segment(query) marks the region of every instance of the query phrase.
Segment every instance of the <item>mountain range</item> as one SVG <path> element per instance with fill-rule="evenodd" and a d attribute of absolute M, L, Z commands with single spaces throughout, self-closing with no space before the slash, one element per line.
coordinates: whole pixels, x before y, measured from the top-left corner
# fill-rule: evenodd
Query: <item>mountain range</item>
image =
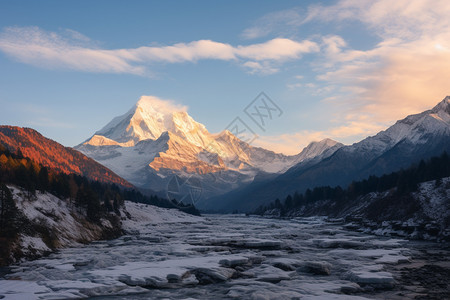
<path fill-rule="evenodd" d="M 269 199 L 281 198 L 296 191 L 303 192 L 308 188 L 312 188 L 316 186 L 340 186 L 345 187 L 355 180 L 360 180 L 372 175 L 381 175 L 408 167 L 413 163 L 417 163 L 422 159 L 440 155 L 445 151 L 450 152 L 450 96 L 449 95 L 433 108 L 418 114 L 411 115 L 397 122 L 389 128 L 352 145 L 341 147 L 325 158 L 319 157 L 299 163 L 277 177 L 253 183 L 243 188 L 208 201 L 208 209 L 213 209 L 221 211 L 229 211 L 229 208 L 245 211 L 256 209 L 259 205 L 268 203 Z"/>
<path fill-rule="evenodd" d="M 157 98 L 144 96 L 126 113 L 116 118 L 75 148 L 113 171 L 139 188 L 151 190 L 164 194 L 169 189 L 173 179 L 177 177 L 177 184 L 189 184 L 202 192 L 202 197 L 196 199 L 196 205 L 202 209 L 211 211 L 252 210 L 275 199 L 297 191 L 302 192 L 315 186 L 347 186 L 351 181 L 398 170 L 422 159 L 441 154 L 445 150 L 450 151 L 450 97 L 447 97 L 430 110 L 404 118 L 385 130 L 352 145 L 345 146 L 335 141 L 328 139 L 312 143 L 296 155 L 289 156 L 249 145 L 226 130 L 216 134 L 210 133 L 205 126 L 195 121 L 183 108 L 175 109 L 168 109 Z"/>
<path fill-rule="evenodd" d="M 213 196 L 220 195 L 250 183 L 258 176 L 267 176 L 284 172 L 297 163 L 322 154 L 329 149 L 336 149 L 342 145 L 329 139 L 310 145 L 297 155 L 288 156 L 261 148 L 252 146 L 238 138 L 229 131 L 225 130 L 217 134 L 210 133 L 203 124 L 198 123 L 182 109 L 176 111 L 168 110 L 161 100 L 153 97 L 143 96 L 127 113 L 114 119 L 88 139 L 74 148 L 109 168 L 138 187 L 159 192 L 163 195 L 174 177 L 194 182 L 202 192 L 203 200 Z"/>

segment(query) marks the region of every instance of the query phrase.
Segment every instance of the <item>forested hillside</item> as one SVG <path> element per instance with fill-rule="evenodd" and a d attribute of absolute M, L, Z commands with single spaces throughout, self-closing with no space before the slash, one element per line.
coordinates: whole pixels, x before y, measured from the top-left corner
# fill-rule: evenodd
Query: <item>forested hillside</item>
<path fill-rule="evenodd" d="M 75 174 L 87 177 L 89 179 L 107 183 L 113 183 L 128 188 L 133 187 L 130 183 L 123 179 L 107 168 L 70 147 L 66 147 L 54 141 L 43 136 L 38 132 L 30 128 L 24 128 L 12 126 L 0 126 L 0 143 L 15 153 L 19 148 L 23 156 L 29 158 L 35 162 L 44 166 L 66 174 Z"/>
<path fill-rule="evenodd" d="M 422 160 L 418 164 L 414 165 L 407 169 L 380 176 L 371 176 L 365 180 L 352 182 L 345 190 L 339 186 L 335 187 L 325 186 L 307 189 L 305 193 L 295 193 L 286 197 L 283 201 L 277 199 L 267 206 L 260 206 L 256 211 L 257 215 L 263 213 L 267 210 L 274 209 L 280 209 L 281 215 L 290 210 L 311 205 L 322 200 L 331 200 L 336 202 L 337 207 L 331 207 L 327 209 L 330 213 L 339 208 L 339 205 L 345 205 L 346 202 L 354 200 L 361 196 L 374 192 L 383 192 L 395 188 L 395 197 L 401 198 L 406 196 L 413 192 L 417 191 L 419 183 L 437 179 L 437 185 L 440 185 L 442 178 L 450 176 L 450 157 L 445 151 L 441 156 L 432 158 L 426 161 Z"/>

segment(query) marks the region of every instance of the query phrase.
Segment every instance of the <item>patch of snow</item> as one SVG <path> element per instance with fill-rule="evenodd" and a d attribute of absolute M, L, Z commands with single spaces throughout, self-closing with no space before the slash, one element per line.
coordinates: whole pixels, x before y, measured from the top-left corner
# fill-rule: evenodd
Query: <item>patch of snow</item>
<path fill-rule="evenodd" d="M 431 181 L 420 184 L 419 191 L 414 195 L 418 198 L 426 216 L 439 223 L 442 223 L 448 215 L 450 210 L 450 177 L 445 177 L 447 178 L 442 178 L 442 182 L 439 187 L 436 187 L 436 181 Z"/>
<path fill-rule="evenodd" d="M 122 220 L 122 228 L 126 231 L 132 232 L 139 231 L 145 232 L 148 231 L 148 226 L 153 224 L 153 225 L 165 223 L 197 223 L 205 220 L 204 218 L 184 213 L 177 209 L 172 209 L 162 208 L 150 205 L 128 201 L 125 201 L 125 209 L 129 214 L 130 217 Z"/>
<path fill-rule="evenodd" d="M 359 284 L 380 285 L 392 285 L 396 282 L 395 281 L 391 273 L 382 271 L 377 272 L 362 270 L 353 270 L 349 272 L 348 277 L 351 281 L 353 281 Z"/>
<path fill-rule="evenodd" d="M 30 254 L 37 251 L 42 253 L 51 251 L 51 249 L 43 242 L 42 238 L 38 237 L 33 237 L 22 234 L 20 237 L 20 242 L 22 250 L 23 252 L 24 250 L 25 254 Z"/>
<path fill-rule="evenodd" d="M 3 296 L 2 300 L 28 300 L 39 299 L 40 295 L 52 291 L 46 287 L 35 282 L 24 281 L 20 280 L 0 280 L 0 295 Z"/>

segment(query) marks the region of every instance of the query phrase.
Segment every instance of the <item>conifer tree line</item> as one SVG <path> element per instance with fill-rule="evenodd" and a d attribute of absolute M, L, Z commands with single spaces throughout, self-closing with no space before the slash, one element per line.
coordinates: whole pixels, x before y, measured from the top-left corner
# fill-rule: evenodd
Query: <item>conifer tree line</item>
<path fill-rule="evenodd" d="M 15 224 L 17 209 L 14 201 L 11 192 L 5 184 L 0 184 L 0 236 L 10 237 L 14 235 Z"/>
<path fill-rule="evenodd" d="M 168 208 L 173 207 L 173 204 L 166 200 L 155 196 L 146 196 L 138 191 L 132 189 L 125 190 L 114 184 L 108 184 L 90 180 L 85 177 L 74 174 L 67 174 L 53 170 L 39 164 L 28 158 L 24 157 L 19 148 L 16 152 L 12 152 L 0 144 L 0 231 L 6 232 L 7 224 L 11 225 L 16 211 L 15 205 L 10 191 L 5 184 L 12 184 L 23 188 L 26 193 L 26 197 L 30 200 L 36 199 L 36 193 L 48 192 L 60 198 L 69 201 L 80 213 L 84 213 L 88 219 L 94 222 L 99 221 L 102 215 L 109 213 L 120 215 L 119 209 L 124 203 L 124 199 Z"/>
<path fill-rule="evenodd" d="M 325 200 L 330 200 L 342 203 L 353 200 L 372 192 L 383 192 L 395 188 L 395 196 L 400 198 L 418 190 L 419 183 L 434 180 L 436 188 L 442 184 L 442 178 L 450 176 L 450 157 L 445 151 L 442 155 L 425 160 L 421 160 L 418 164 L 413 165 L 407 169 L 405 169 L 380 176 L 370 176 L 369 178 L 359 181 L 354 181 L 345 189 L 339 186 L 335 187 L 326 186 L 316 187 L 312 189 L 308 189 L 303 193 L 296 192 L 292 195 L 288 195 L 282 202 L 279 198 L 266 206 L 261 206 L 253 213 L 263 215 L 267 210 L 279 209 L 282 216 L 290 210 L 313 204 L 318 201 Z"/>

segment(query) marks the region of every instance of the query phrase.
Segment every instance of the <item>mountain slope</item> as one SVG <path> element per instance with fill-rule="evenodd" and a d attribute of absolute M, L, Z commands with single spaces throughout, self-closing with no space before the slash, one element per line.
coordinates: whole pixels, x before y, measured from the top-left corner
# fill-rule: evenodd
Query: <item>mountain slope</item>
<path fill-rule="evenodd" d="M 409 116 L 397 122 L 392 126 L 376 135 L 349 146 L 342 147 L 326 158 L 301 162 L 276 178 L 271 180 L 255 183 L 236 193 L 224 195 L 211 204 L 218 209 L 229 210 L 237 209 L 246 211 L 255 209 L 260 205 L 279 197 L 284 197 L 288 194 L 298 191 L 302 192 L 309 188 L 328 185 L 333 186 L 340 185 L 345 187 L 353 180 L 361 179 L 371 175 L 379 175 L 390 172 L 409 166 L 412 162 L 438 155 L 445 150 L 450 151 L 450 97 L 448 96 L 432 109 L 421 113 Z"/>
<path fill-rule="evenodd" d="M 113 183 L 123 187 L 132 187 L 131 184 L 94 160 L 71 148 L 65 147 L 54 141 L 43 136 L 35 130 L 28 128 L 24 128 L 12 126 L 0 126 L 0 143 L 8 148 L 12 151 L 16 151 L 19 147 L 25 157 L 28 157 L 36 162 L 53 169 L 68 174 L 72 173 L 84 176 L 90 179 L 108 183 Z"/>
<path fill-rule="evenodd" d="M 281 173 L 300 161 L 310 158 L 337 144 L 333 141 L 328 140 L 309 149 L 305 153 L 293 156 L 288 156 L 261 148 L 251 146 L 226 130 L 217 134 L 210 134 L 205 126 L 197 122 L 183 109 L 153 97 L 143 96 L 127 113 L 114 119 L 90 138 L 75 148 L 109 168 L 138 187 L 160 191 L 164 193 L 168 186 L 168 182 L 175 176 L 182 178 L 194 178 L 199 184 L 204 198 L 224 193 L 249 183 L 257 176 L 268 173 Z"/>

